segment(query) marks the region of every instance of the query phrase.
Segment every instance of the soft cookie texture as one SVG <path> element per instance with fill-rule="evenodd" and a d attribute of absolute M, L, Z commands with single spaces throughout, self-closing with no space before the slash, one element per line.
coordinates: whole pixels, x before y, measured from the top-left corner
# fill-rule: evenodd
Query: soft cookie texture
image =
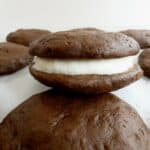
<path fill-rule="evenodd" d="M 66 94 L 60 91 L 52 90 L 33 96 L 26 101 L 18 107 L 6 117 L 0 126 L 0 149 L 3 150 L 150 150 L 150 141 L 149 130 L 144 123 L 136 111 L 130 106 L 124 102 L 114 95 L 110 94 L 106 94 L 94 96 L 76 95 L 72 93 L 68 93 Z"/>
<path fill-rule="evenodd" d="M 38 71 L 32 67 L 34 65 L 31 65 L 30 70 L 31 74 L 38 80 L 42 83 L 48 86 L 59 88 L 63 89 L 67 91 L 71 91 L 88 94 L 96 94 L 113 91 L 121 88 L 132 83 L 137 80 L 142 76 L 142 71 L 138 65 L 136 65 L 132 68 L 126 72 L 118 74 L 110 75 L 73 75 L 55 74 L 51 73 L 51 74 L 39 71 Z"/>
<path fill-rule="evenodd" d="M 74 32 L 79 31 L 85 32 L 83 31 L 87 32 L 85 31 L 89 31 L 98 32 L 96 31 L 102 32 L 106 32 L 106 31 L 96 28 L 92 27 L 94 28 L 90 27 L 85 27 L 87 28 L 78 28 L 70 30 L 71 31 L 76 31 Z"/>
<path fill-rule="evenodd" d="M 5 43 L 0 43 L 0 75 L 9 74 L 15 72 L 20 69 L 24 67 L 29 64 L 32 60 L 32 56 L 29 53 L 29 49 L 26 47 L 22 45 L 12 43 L 8 42 L 3 42 Z"/>
<path fill-rule="evenodd" d="M 12 42 L 19 44 L 26 45 L 24 46 L 29 46 L 31 42 L 35 40 L 40 37 L 50 33 L 51 32 L 47 30 L 35 29 L 19 29 L 15 31 L 8 34 L 7 39 L 7 41 Z"/>
<path fill-rule="evenodd" d="M 149 77 L 150 77 L 150 49 L 145 49 L 141 54 L 139 58 L 139 63 L 142 69 L 144 70 L 144 74 Z"/>
<path fill-rule="evenodd" d="M 30 68 L 31 74 L 38 80 L 48 86 L 76 92 L 79 92 L 89 94 L 96 94 L 113 91 L 123 87 L 139 79 L 142 75 L 142 71 L 137 64 L 137 55 L 140 48 L 138 43 L 133 39 L 123 34 L 119 33 L 110 33 L 106 32 L 93 28 L 84 28 L 82 29 L 77 29 L 66 31 L 58 32 L 51 34 L 45 36 L 33 42 L 30 47 L 30 52 L 35 58 Z"/>
<path fill-rule="evenodd" d="M 122 33 L 133 38 L 139 43 L 141 48 L 149 48 L 150 46 L 150 30 L 142 30 L 132 29 L 128 29 L 130 30 L 121 31 Z"/>
<path fill-rule="evenodd" d="M 31 54 L 34 55 L 41 57 L 60 58 L 109 58 L 113 58 L 129 56 L 134 55 L 139 51 L 139 46 L 137 42 L 133 39 L 127 36 L 120 33 L 107 33 L 97 30 L 91 30 L 77 29 L 75 30 L 65 31 L 61 32 L 57 32 L 50 35 L 50 34 L 44 37 L 37 40 L 31 44 L 30 51 Z"/>

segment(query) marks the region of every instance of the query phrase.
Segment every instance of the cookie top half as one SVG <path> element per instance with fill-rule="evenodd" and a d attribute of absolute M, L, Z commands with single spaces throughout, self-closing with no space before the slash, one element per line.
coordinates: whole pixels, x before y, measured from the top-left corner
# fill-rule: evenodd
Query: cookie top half
<path fill-rule="evenodd" d="M 30 47 L 30 53 L 35 56 L 43 57 L 56 58 L 108 58 L 115 58 L 129 56 L 134 55 L 138 53 L 140 48 L 138 43 L 132 38 L 120 33 L 114 33 L 102 32 L 101 30 L 95 29 L 91 28 L 93 29 L 77 29 L 66 31 L 57 32 L 52 34 L 49 34 L 33 42 L 32 43 Z"/>
<path fill-rule="evenodd" d="M 19 29 L 15 31 L 8 34 L 7 37 L 7 41 L 23 45 L 28 46 L 29 46 L 31 42 L 40 37 L 46 34 L 50 33 L 50 31 L 41 29 Z"/>
<path fill-rule="evenodd" d="M 121 31 L 122 33 L 135 39 L 139 44 L 141 48 L 150 48 L 150 30 L 142 30 L 134 29 L 131 29 L 127 30 Z"/>

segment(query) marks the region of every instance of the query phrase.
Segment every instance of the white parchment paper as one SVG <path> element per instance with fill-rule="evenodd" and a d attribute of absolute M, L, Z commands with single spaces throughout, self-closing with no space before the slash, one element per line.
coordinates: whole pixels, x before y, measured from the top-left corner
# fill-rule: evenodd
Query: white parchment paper
<path fill-rule="evenodd" d="M 28 67 L 25 68 L 13 74 L 5 76 L 0 77 L 0 121 L 2 121 L 5 116 L 12 110 L 28 98 L 34 94 L 37 93 L 44 91 L 48 89 L 49 88 L 41 84 L 32 77 L 29 72 Z M 143 78 L 136 82 L 124 88 L 114 92 L 113 93 L 117 95 L 123 100 L 127 102 L 133 106 L 139 113 L 147 125 L 150 127 L 150 79 L 143 77 Z"/>

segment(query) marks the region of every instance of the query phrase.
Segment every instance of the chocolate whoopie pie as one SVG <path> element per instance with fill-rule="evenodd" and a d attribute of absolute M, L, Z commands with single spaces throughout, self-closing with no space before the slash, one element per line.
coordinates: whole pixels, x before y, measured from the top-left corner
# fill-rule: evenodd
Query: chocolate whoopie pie
<path fill-rule="evenodd" d="M 139 63 L 142 69 L 144 70 L 144 74 L 149 77 L 150 77 L 150 49 L 145 49 L 141 54 L 139 58 Z"/>
<path fill-rule="evenodd" d="M 30 43 L 40 37 L 46 35 L 44 34 L 48 34 L 51 32 L 47 30 L 35 29 L 19 29 L 15 31 L 8 34 L 7 39 L 7 41 L 15 43 L 20 44 L 27 46 L 29 46 Z"/>
<path fill-rule="evenodd" d="M 137 80 L 141 77 L 142 73 L 141 69 L 137 63 L 137 55 L 140 48 L 138 43 L 133 39 L 123 34 L 119 33 L 108 33 L 95 30 L 78 29 L 74 30 L 59 32 L 48 35 L 33 42 L 30 47 L 30 53 L 35 57 L 32 65 L 30 69 L 31 72 L 34 77 L 45 85 L 57 88 L 60 88 L 76 92 L 79 92 L 91 94 L 109 92 L 123 87 Z"/>
<path fill-rule="evenodd" d="M 149 130 L 144 123 L 136 111 L 130 106 L 126 103 L 122 101 L 114 95 L 110 94 L 95 95 L 91 96 L 74 94 L 70 94 L 58 91 L 51 90 L 46 92 L 33 96 L 26 101 L 18 107 L 6 117 L 0 126 L 0 149 L 3 150 L 150 150 L 150 139 Z"/>
<path fill-rule="evenodd" d="M 0 75 L 9 74 L 15 72 L 20 69 L 24 67 L 29 64 L 32 60 L 32 56 L 29 54 L 29 50 L 28 47 L 26 47 L 22 45 L 17 44 L 8 42 L 2 42 L 4 43 L 0 43 Z"/>
<path fill-rule="evenodd" d="M 122 33 L 127 35 L 128 36 L 132 37 L 133 38 L 139 43 L 141 48 L 150 48 L 150 30 L 140 30 L 134 29 L 131 29 L 127 30 L 121 31 Z"/>

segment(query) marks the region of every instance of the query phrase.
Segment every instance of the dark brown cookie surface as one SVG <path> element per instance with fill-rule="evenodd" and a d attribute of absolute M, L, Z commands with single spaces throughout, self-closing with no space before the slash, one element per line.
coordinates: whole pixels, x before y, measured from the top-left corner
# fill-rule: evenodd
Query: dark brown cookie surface
<path fill-rule="evenodd" d="M 7 42 L 9 43 L 0 43 L 0 75 L 9 74 L 14 72 L 24 67 L 30 63 L 32 59 L 32 56 L 30 56 L 28 51 L 30 50 L 26 47 L 18 44 L 11 43 Z"/>
<path fill-rule="evenodd" d="M 141 54 L 139 58 L 139 63 L 142 69 L 144 70 L 144 74 L 149 77 L 150 77 L 150 49 L 145 49 Z"/>
<path fill-rule="evenodd" d="M 48 35 L 41 39 L 37 40 L 31 44 L 30 51 L 31 54 L 34 55 L 41 57 L 60 58 L 112 58 L 123 57 L 127 56 L 134 55 L 139 52 L 139 44 L 133 39 L 123 34 L 119 33 L 109 33 L 96 30 L 92 29 L 93 30 L 83 29 L 76 29 L 74 30 L 58 32 L 51 34 Z"/>
<path fill-rule="evenodd" d="M 79 31 L 82 32 L 89 32 L 87 31 L 91 32 L 89 31 L 96 32 L 102 32 L 102 33 L 106 31 L 96 28 L 88 27 L 86 28 L 78 28 L 70 30 L 70 31 L 79 32 Z"/>
<path fill-rule="evenodd" d="M 0 149 L 3 150 L 150 150 L 150 143 L 149 131 L 148 129 L 140 117 L 134 109 L 126 103 L 122 101 L 117 97 L 111 94 L 105 94 L 97 96 L 87 96 L 71 94 L 65 94 L 58 91 L 52 91 L 52 90 L 44 93 L 33 96 L 17 108 L 6 117 L 3 122 L 0 126 Z"/>
<path fill-rule="evenodd" d="M 35 29 L 19 29 L 14 32 L 9 33 L 7 37 L 7 41 L 23 45 L 28 46 L 29 46 L 31 42 L 44 35 L 49 33 L 51 32 L 47 30 Z"/>
<path fill-rule="evenodd" d="M 47 73 L 35 70 L 31 65 L 30 70 L 32 75 L 38 80 L 42 83 L 48 86 L 65 89 L 71 91 L 82 93 L 91 94 L 95 94 L 113 91 L 121 88 L 139 79 L 142 75 L 142 71 L 138 65 L 135 65 L 135 66 L 126 72 L 120 73 L 121 74 L 107 75 L 68 75 Z"/>
<path fill-rule="evenodd" d="M 131 29 L 129 30 L 121 31 L 122 33 L 133 38 L 139 43 L 141 48 L 149 48 L 150 46 L 150 30 L 135 30 Z"/>

